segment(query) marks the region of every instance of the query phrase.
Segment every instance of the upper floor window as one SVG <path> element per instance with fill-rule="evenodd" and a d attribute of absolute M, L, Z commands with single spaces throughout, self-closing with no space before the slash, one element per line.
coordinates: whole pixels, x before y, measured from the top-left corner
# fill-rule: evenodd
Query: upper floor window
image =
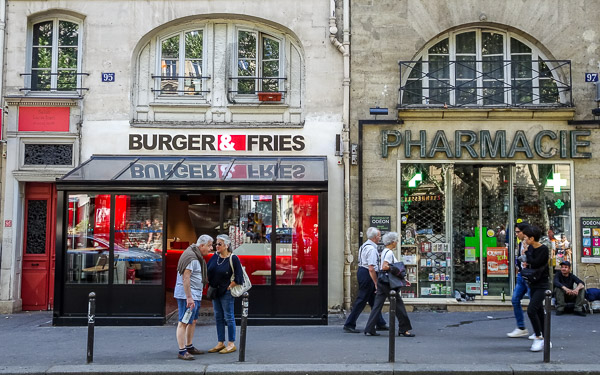
<path fill-rule="evenodd" d="M 79 23 L 58 19 L 52 19 L 33 24 L 32 30 L 30 86 L 31 91 L 76 91 L 80 86 L 80 63 L 81 59 L 80 32 L 80 27 Z"/>
<path fill-rule="evenodd" d="M 204 46 L 203 30 L 193 30 L 189 31 L 183 31 L 165 38 L 160 41 L 160 61 L 159 94 L 175 96 L 200 95 L 206 92 L 206 79 L 210 77 L 203 76 L 204 69 L 203 64 L 205 59 L 203 54 Z"/>
<path fill-rule="evenodd" d="M 450 106 L 454 107 L 477 106 L 549 106 L 570 105 L 570 61 L 550 60 L 532 45 L 509 32 L 481 29 L 452 33 L 430 44 L 415 61 L 400 61 L 403 85 L 401 89 L 401 106 Z"/>
<path fill-rule="evenodd" d="M 281 65 L 280 40 L 270 35 L 256 31 L 238 30 L 237 47 L 237 77 L 234 77 L 235 92 L 239 95 L 248 94 L 255 95 L 259 92 L 281 92 Z"/>

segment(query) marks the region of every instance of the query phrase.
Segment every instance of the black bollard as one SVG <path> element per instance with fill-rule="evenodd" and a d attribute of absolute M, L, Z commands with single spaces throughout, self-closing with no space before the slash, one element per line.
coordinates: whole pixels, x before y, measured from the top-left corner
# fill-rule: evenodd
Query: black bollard
<path fill-rule="evenodd" d="M 249 292 L 244 292 L 242 300 L 242 313 L 241 320 L 240 339 L 239 362 L 244 362 L 245 360 L 246 337 L 247 331 L 248 307 L 248 302 Z"/>
<path fill-rule="evenodd" d="M 391 289 L 389 299 L 390 297 L 389 321 L 389 357 L 388 362 L 393 363 L 395 362 L 395 338 L 396 332 L 395 334 L 396 302 L 396 298 L 397 292 Z"/>
<path fill-rule="evenodd" d="M 93 362 L 94 333 L 95 316 L 96 302 L 96 294 L 93 292 L 89 293 L 88 310 L 88 330 L 87 353 L 87 362 L 88 364 Z"/>
<path fill-rule="evenodd" d="M 543 361 L 547 364 L 550 360 L 550 355 L 551 333 L 551 300 L 552 290 L 546 290 L 545 294 L 544 317 L 545 315 L 544 322 L 544 330 L 543 334 L 544 340 L 544 352 Z"/>

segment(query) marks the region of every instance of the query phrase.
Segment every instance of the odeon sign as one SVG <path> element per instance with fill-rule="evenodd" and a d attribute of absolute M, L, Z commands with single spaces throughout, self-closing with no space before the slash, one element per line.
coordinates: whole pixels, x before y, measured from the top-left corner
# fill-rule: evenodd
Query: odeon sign
<path fill-rule="evenodd" d="M 506 130 L 499 130 L 492 133 L 488 130 L 482 130 L 478 132 L 467 130 L 454 130 L 453 138 L 448 138 L 445 130 L 437 130 L 430 143 L 426 130 L 420 130 L 415 136 L 411 130 L 381 130 L 382 157 L 386 159 L 390 148 L 404 147 L 404 157 L 411 158 L 413 148 L 417 149 L 419 158 L 434 158 L 439 153 L 448 158 L 461 158 L 464 152 L 472 158 L 514 158 L 516 153 L 522 153 L 528 158 L 533 158 L 535 154 L 542 158 L 591 158 L 593 153 L 584 151 L 579 148 L 590 148 L 591 142 L 584 137 L 591 136 L 591 131 L 587 130 L 555 131 L 543 130 L 528 138 L 523 130 L 516 131 L 511 141 L 507 137 Z M 449 140 L 453 140 L 453 148 Z"/>

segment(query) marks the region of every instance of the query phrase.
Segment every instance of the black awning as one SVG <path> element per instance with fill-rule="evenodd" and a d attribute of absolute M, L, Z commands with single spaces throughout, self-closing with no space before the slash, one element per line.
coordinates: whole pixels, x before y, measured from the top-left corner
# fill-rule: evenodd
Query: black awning
<path fill-rule="evenodd" d="M 95 155 L 57 181 L 61 183 L 84 183 L 153 182 L 180 183 L 196 181 L 217 182 L 242 182 L 246 181 L 283 183 L 298 182 L 327 182 L 327 157 L 261 157 L 247 156 L 243 157 L 223 156 L 149 156 Z"/>

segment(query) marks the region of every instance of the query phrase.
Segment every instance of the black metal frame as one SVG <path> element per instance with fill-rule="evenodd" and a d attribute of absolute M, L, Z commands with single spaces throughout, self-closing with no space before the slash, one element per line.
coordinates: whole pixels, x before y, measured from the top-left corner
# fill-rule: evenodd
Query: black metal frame
<path fill-rule="evenodd" d="M 93 291 L 97 294 L 96 325 L 161 325 L 165 323 L 164 309 L 165 305 L 165 283 L 166 267 L 163 267 L 162 285 L 113 285 L 110 271 L 108 284 L 66 284 L 65 260 L 64 249 L 66 242 L 68 207 L 68 194 L 72 192 L 101 192 L 107 194 L 114 194 L 126 192 L 137 193 L 149 192 L 168 195 L 170 193 L 211 193 L 218 192 L 222 196 L 233 193 L 238 194 L 319 194 L 319 272 L 318 297 L 314 294 L 315 286 L 281 286 L 282 292 L 278 292 L 271 286 L 254 286 L 253 291 L 257 295 L 251 294 L 250 306 L 254 303 L 266 303 L 286 305 L 290 303 L 282 298 L 294 298 L 294 291 L 303 293 L 306 297 L 317 301 L 319 308 L 318 313 L 309 315 L 289 314 L 270 316 L 262 315 L 253 317 L 251 307 L 249 321 L 250 325 L 291 324 L 327 324 L 327 200 L 327 181 L 320 182 L 278 183 L 267 185 L 262 181 L 247 181 L 242 183 L 228 182 L 210 182 L 192 181 L 184 183 L 158 185 L 154 182 L 145 183 L 116 181 L 92 182 L 86 183 L 78 182 L 58 181 L 57 186 L 57 208 L 56 231 L 55 299 L 53 317 L 53 325 L 87 325 L 86 307 L 88 294 Z M 160 310 L 161 314 L 120 314 L 112 310 L 116 297 L 131 290 L 142 297 L 137 301 L 152 301 Z M 65 313 L 65 303 L 81 305 L 81 313 Z M 168 199 L 164 199 L 164 213 L 168 215 Z M 114 242 L 114 228 L 111 227 L 110 239 Z M 267 289 L 267 293 L 261 297 L 260 289 Z M 160 288 L 160 301 L 154 301 Z M 114 222 L 114 210 L 111 210 L 111 223 Z M 166 249 L 166 236 L 163 236 L 163 248 Z M 103 311 L 102 304 L 108 304 L 108 310 Z M 111 195 L 111 203 L 114 208 L 114 195 Z M 103 297 L 102 289 L 108 293 Z M 114 264 L 111 256 L 109 264 Z M 166 223 L 163 231 L 167 230 Z"/>
<path fill-rule="evenodd" d="M 571 64 L 571 60 L 539 60 L 523 61 L 501 60 L 494 61 L 478 60 L 449 61 L 443 65 L 436 61 L 399 61 L 400 83 L 398 109 L 415 108 L 423 107 L 428 108 L 432 107 L 455 108 L 492 107 L 522 108 L 535 107 L 573 107 Z M 532 72 L 532 77 L 527 79 L 518 79 L 517 83 L 530 82 L 540 78 L 550 78 L 555 82 L 558 96 L 566 94 L 566 103 L 533 103 L 537 100 L 541 100 L 544 96 L 538 91 L 544 87 L 534 86 L 527 87 L 527 93 L 531 95 L 531 100 L 521 103 L 511 103 L 499 102 L 492 104 L 479 104 L 479 100 L 494 100 L 492 95 L 483 95 L 478 92 L 484 89 L 502 90 L 502 95 L 509 93 L 523 91 L 519 85 L 513 85 L 514 76 L 511 81 L 494 77 L 494 73 L 508 69 L 512 71 L 514 65 L 521 65 L 526 62 L 530 64 L 544 62 L 548 68 L 548 72 L 542 72 L 526 65 L 525 67 Z M 464 103 L 451 103 L 438 100 L 430 95 L 426 96 L 421 92 L 426 89 L 444 90 L 438 94 L 443 95 L 453 93 L 467 92 L 475 98 L 471 101 Z M 449 78 L 437 78 L 435 73 L 448 69 L 452 70 L 454 66 L 463 66 L 475 72 L 475 77 L 457 80 L 456 75 L 452 83 Z M 432 88 L 430 83 L 427 87 L 422 87 L 420 92 L 411 91 L 408 83 L 424 79 L 438 83 L 439 87 Z M 415 67 L 432 64 L 440 65 L 436 71 L 426 73 L 421 69 L 416 71 L 419 75 L 418 79 L 409 80 L 410 74 L 418 68 Z M 479 71 L 476 66 L 486 63 L 503 63 L 500 67 L 488 72 Z M 413 93 L 421 97 L 421 103 L 403 103 L 404 93 Z M 474 82 L 476 83 L 480 79 L 501 84 L 497 87 L 466 86 Z M 406 71 L 406 77 L 403 77 L 403 70 Z"/>
<path fill-rule="evenodd" d="M 45 93 L 59 93 L 63 94 L 71 92 L 78 92 L 79 95 L 83 95 L 83 90 L 89 90 L 89 88 L 82 87 L 78 87 L 67 90 L 61 90 L 57 88 L 52 88 L 45 90 L 34 89 L 31 87 L 24 87 L 19 89 L 19 91 L 25 91 Z M 89 76 L 89 73 L 82 73 L 76 72 L 72 75 L 81 76 Z M 20 73 L 20 76 L 31 76 L 34 74 L 30 72 L 31 73 Z M 52 76 L 62 74 L 57 72 L 55 73 L 45 73 Z"/>
<path fill-rule="evenodd" d="M 159 80 L 168 79 L 172 80 L 187 79 L 199 79 L 203 80 L 203 86 L 206 79 L 211 79 L 211 76 L 204 76 L 192 75 L 188 76 L 170 75 L 171 76 L 156 75 L 152 74 L 151 77 L 153 79 L 161 79 Z M 157 92 L 162 93 L 166 92 L 171 93 L 180 93 L 180 92 L 193 94 L 197 93 L 202 94 L 209 93 L 211 90 L 198 90 L 200 91 L 194 90 L 190 91 L 186 90 L 170 90 L 156 89 L 152 88 L 150 92 Z"/>

